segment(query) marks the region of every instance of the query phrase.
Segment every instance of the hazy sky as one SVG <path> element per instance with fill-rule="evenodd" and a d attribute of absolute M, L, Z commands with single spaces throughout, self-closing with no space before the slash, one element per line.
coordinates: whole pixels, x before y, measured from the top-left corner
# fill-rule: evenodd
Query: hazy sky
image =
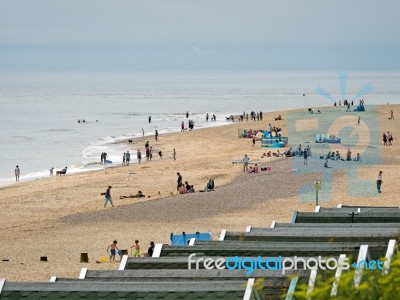
<path fill-rule="evenodd" d="M 372 70 L 400 70 L 400 1 L 396 0 L 301 0 L 198 0 L 63 0 L 0 0 L 0 70 L 106 70 L 217 71 L 244 70 L 249 71 L 268 70 L 326 70 L 337 71 Z"/>

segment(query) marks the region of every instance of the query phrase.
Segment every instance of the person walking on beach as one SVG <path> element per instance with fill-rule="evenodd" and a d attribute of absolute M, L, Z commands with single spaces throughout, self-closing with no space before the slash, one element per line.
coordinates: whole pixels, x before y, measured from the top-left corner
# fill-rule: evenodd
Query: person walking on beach
<path fill-rule="evenodd" d="M 143 137 L 145 133 L 143 127 L 142 130 L 142 137 Z"/>
<path fill-rule="evenodd" d="M 360 121 L 361 117 L 359 115 L 358 120 L 358 121 L 356 125 L 359 126 L 360 126 Z"/>
<path fill-rule="evenodd" d="M 380 194 L 381 192 L 381 186 L 383 182 L 382 177 L 382 171 L 379 171 L 377 178 L 377 182 L 376 180 L 377 185 L 377 189 Z"/>
<path fill-rule="evenodd" d="M 255 145 L 256 140 L 255 136 L 253 136 L 252 143 L 252 147 L 256 146 Z"/>
<path fill-rule="evenodd" d="M 155 140 L 158 141 L 159 141 L 158 138 L 158 130 L 155 130 Z"/>
<path fill-rule="evenodd" d="M 137 151 L 137 159 L 140 166 L 142 158 L 142 157 L 140 149 Z"/>
<path fill-rule="evenodd" d="M 18 165 L 17 165 L 15 169 L 15 172 L 16 182 L 19 182 L 20 173 L 20 169 Z"/>
<path fill-rule="evenodd" d="M 186 118 L 190 117 L 189 116 L 189 112 L 187 110 L 186 114 Z"/>
<path fill-rule="evenodd" d="M 150 160 L 150 147 L 147 146 L 146 149 L 146 159 L 148 163 Z"/>
<path fill-rule="evenodd" d="M 248 154 L 245 154 L 243 160 L 243 169 L 244 173 L 247 173 L 248 171 L 248 166 L 250 159 L 247 155 Z"/>
<path fill-rule="evenodd" d="M 393 110 L 391 110 L 390 116 L 389 120 L 394 120 L 394 117 Z"/>
<path fill-rule="evenodd" d="M 177 173 L 177 177 L 178 175 L 177 180 L 177 193 L 179 193 L 179 188 L 182 184 L 182 180 L 183 180 L 181 175 L 178 171 Z"/>
<path fill-rule="evenodd" d="M 153 149 L 154 148 L 150 147 L 149 151 L 150 159 L 151 162 L 152 158 Z"/>
<path fill-rule="evenodd" d="M 53 166 L 50 170 L 50 177 L 52 177 L 53 176 L 54 168 Z"/>
<path fill-rule="evenodd" d="M 185 128 L 184 127 L 184 121 L 182 121 L 181 124 L 181 132 L 183 132 Z"/>
<path fill-rule="evenodd" d="M 173 152 L 173 158 L 175 162 L 176 159 L 176 151 L 174 147 Z"/>
<path fill-rule="evenodd" d="M 122 166 L 125 166 L 126 164 L 126 154 L 124 151 L 122 159 Z"/>
<path fill-rule="evenodd" d="M 139 241 L 137 240 L 135 240 L 135 244 L 129 248 L 131 248 L 131 254 L 135 257 L 140 257 L 140 248 Z M 132 253 L 132 249 L 133 247 L 134 251 Z"/>
<path fill-rule="evenodd" d="M 110 202 L 111 206 L 114 207 L 112 200 L 111 194 L 111 190 L 112 186 L 108 186 L 108 187 L 105 193 L 100 194 L 103 195 L 105 195 L 105 199 L 104 208 L 106 208 L 107 203 Z"/>
<path fill-rule="evenodd" d="M 114 240 L 113 243 L 108 246 L 107 251 L 109 254 L 109 258 L 110 262 L 113 260 L 115 260 L 116 250 L 119 250 L 117 246 L 117 242 L 118 241 Z"/>
<path fill-rule="evenodd" d="M 385 133 L 383 133 L 383 145 L 386 146 L 387 146 L 387 137 Z"/>
<path fill-rule="evenodd" d="M 308 151 L 305 149 L 303 152 L 304 161 L 304 165 L 308 165 Z"/>
<path fill-rule="evenodd" d="M 131 159 L 131 156 L 128 150 L 125 155 L 126 162 L 126 166 L 130 166 L 129 165 Z"/>
<path fill-rule="evenodd" d="M 391 146 L 392 144 L 393 138 L 391 133 L 389 132 L 387 132 L 387 136 L 388 146 Z"/>

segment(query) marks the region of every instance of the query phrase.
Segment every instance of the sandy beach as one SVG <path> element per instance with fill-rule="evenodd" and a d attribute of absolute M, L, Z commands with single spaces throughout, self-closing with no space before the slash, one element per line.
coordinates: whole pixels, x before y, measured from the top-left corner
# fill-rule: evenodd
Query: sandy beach
<path fill-rule="evenodd" d="M 129 249 L 137 238 L 140 242 L 142 252 L 146 252 L 149 242 L 169 243 L 170 233 L 210 231 L 216 240 L 221 229 L 244 231 L 247 225 L 262 227 L 270 226 L 271 221 L 290 222 L 294 210 L 313 211 L 316 203 L 299 201 L 298 193 L 301 186 L 314 180 L 316 174 L 304 174 L 300 176 L 292 171 L 291 158 L 260 158 L 268 149 L 260 148 L 260 141 L 253 148 L 251 139 L 238 138 L 238 129 L 268 129 L 268 123 L 283 128 L 283 135 L 287 135 L 286 122 L 286 112 L 265 113 L 263 121 L 235 122 L 226 126 L 160 135 L 157 143 L 153 137 L 134 140 L 132 144 L 127 144 L 134 158 L 138 149 L 144 154 L 147 139 L 154 149 L 153 160 L 124 167 L 120 166 L 94 172 L 40 179 L 0 188 L 0 237 L 2 242 L 0 246 L 0 278 L 22 281 L 47 281 L 52 276 L 77 278 L 82 267 L 93 269 L 118 269 L 118 263 L 96 263 L 102 255 L 107 255 L 107 246 L 116 238 L 120 249 Z M 347 182 L 343 171 L 334 172 L 332 183 L 333 200 L 320 203 L 324 206 L 335 206 L 339 203 L 354 205 L 400 206 L 400 200 L 396 197 L 400 192 L 400 147 L 396 140 L 400 135 L 399 125 L 400 105 L 383 105 L 377 107 L 379 137 L 388 130 L 394 135 L 394 145 L 381 148 L 383 159 L 382 165 L 360 167 L 357 172 L 360 178 L 375 180 L 379 169 L 384 171 L 383 191 L 380 197 L 349 197 L 347 193 Z M 177 171 L 197 190 L 203 189 L 211 175 L 215 178 L 216 188 L 215 192 L 176 195 Z M 233 165 L 231 160 L 241 160 L 246 152 L 254 160 L 260 161 L 262 166 L 271 166 L 271 171 L 256 174 L 243 174 L 242 165 Z M 105 191 L 108 185 L 112 186 L 112 194 L 115 207 L 103 208 Z M 136 194 L 140 189 L 147 197 L 138 199 L 118 199 L 122 195 Z M 79 259 L 82 252 L 89 253 L 89 263 L 80 263 Z M 388 120 L 390 109 L 394 111 L 395 120 Z M 273 121 L 278 114 L 282 115 L 284 121 Z M 336 109 L 339 116 L 339 108 L 328 107 L 321 110 L 328 111 Z M 172 151 L 175 147 L 177 154 L 176 162 L 172 157 Z M 48 256 L 48 262 L 40 262 L 40 256 Z M 159 149 L 164 153 L 161 160 L 158 155 Z M 340 106 L 342 112 L 346 109 Z"/>

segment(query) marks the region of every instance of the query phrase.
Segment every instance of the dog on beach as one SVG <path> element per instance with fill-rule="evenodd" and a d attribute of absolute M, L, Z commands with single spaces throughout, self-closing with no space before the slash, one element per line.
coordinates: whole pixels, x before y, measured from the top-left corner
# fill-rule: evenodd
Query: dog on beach
<path fill-rule="evenodd" d="M 56 176 L 61 175 L 59 176 L 64 175 L 65 175 L 67 171 L 67 167 L 66 167 L 60 171 L 56 171 Z"/>
<path fill-rule="evenodd" d="M 131 144 L 132 144 L 133 140 L 128 140 L 128 143 Z"/>

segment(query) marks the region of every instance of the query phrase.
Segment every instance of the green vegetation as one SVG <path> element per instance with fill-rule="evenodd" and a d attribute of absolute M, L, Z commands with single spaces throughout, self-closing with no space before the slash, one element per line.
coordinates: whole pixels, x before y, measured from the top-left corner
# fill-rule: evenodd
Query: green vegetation
<path fill-rule="evenodd" d="M 337 296 L 331 297 L 332 284 L 335 280 L 334 276 L 327 279 L 324 279 L 317 275 L 317 277 L 314 289 L 310 295 L 306 296 L 308 284 L 302 284 L 298 286 L 292 298 L 299 300 L 314 299 L 322 300 L 327 299 L 349 300 L 353 299 L 374 300 L 386 300 L 398 299 L 400 294 L 400 255 L 395 255 L 391 262 L 389 271 L 386 275 L 381 269 L 374 269 L 364 270 L 362 274 L 361 282 L 358 288 L 354 286 L 354 280 L 355 270 L 343 271 L 342 275 L 339 282 Z"/>

